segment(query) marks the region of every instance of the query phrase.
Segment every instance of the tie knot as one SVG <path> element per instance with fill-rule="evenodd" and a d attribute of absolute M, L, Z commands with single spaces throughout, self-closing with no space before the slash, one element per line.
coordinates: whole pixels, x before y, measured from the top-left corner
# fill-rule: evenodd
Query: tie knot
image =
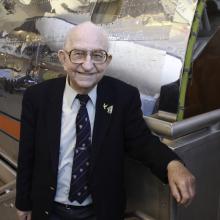
<path fill-rule="evenodd" d="M 79 98 L 80 104 L 81 106 L 85 106 L 90 98 L 89 97 L 88 95 L 82 95 L 78 94 L 76 97 L 78 100 Z"/>

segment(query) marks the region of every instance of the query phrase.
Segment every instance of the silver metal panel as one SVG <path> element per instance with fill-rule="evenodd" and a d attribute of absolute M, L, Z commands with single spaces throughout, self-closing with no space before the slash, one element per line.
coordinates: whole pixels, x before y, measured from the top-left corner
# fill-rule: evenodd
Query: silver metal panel
<path fill-rule="evenodd" d="M 15 180 L 7 184 L 3 187 L 0 187 L 0 209 L 1 219 L 4 220 L 16 220 L 17 218 L 16 213 L 16 209 L 14 205 L 15 197 Z"/>
<path fill-rule="evenodd" d="M 22 94 L 12 94 L 8 91 L 2 90 L 0 90 L 0 111 L 6 113 L 12 117 L 19 119 L 20 119 L 21 110 Z"/>
<path fill-rule="evenodd" d="M 219 220 L 220 214 L 220 177 L 219 173 L 220 161 L 220 132 L 219 130 L 215 132 L 211 131 L 209 132 L 205 131 L 199 135 L 192 136 L 189 140 L 181 140 L 179 141 L 187 143 L 179 147 L 177 142 L 177 147 L 175 151 L 184 159 L 184 161 L 194 174 L 196 178 L 197 186 L 197 194 L 192 204 L 188 208 L 184 208 L 179 206 L 176 207 L 175 215 L 174 219 L 183 220 L 193 219 L 197 220 Z"/>
<path fill-rule="evenodd" d="M 0 181 L 6 185 L 6 184 L 11 182 L 11 181 L 15 180 L 15 175 L 16 175 L 14 170 L 13 170 L 7 165 L 2 161 L 0 159 Z"/>
<path fill-rule="evenodd" d="M 147 215 L 154 219 L 159 220 L 165 220 L 170 219 L 170 201 L 169 190 L 167 186 L 163 184 L 160 180 L 151 173 L 150 170 L 141 164 L 131 159 L 127 158 L 125 165 L 125 179 L 127 191 L 127 213 L 140 213 L 143 215 Z"/>
<path fill-rule="evenodd" d="M 144 213 L 158 220 L 219 220 L 220 214 L 220 187 L 219 189 L 220 181 L 219 169 L 220 165 L 220 123 L 219 120 L 208 127 L 208 129 L 205 124 L 203 129 L 173 140 L 164 140 L 170 148 L 174 150 L 184 161 L 186 165 L 192 172 L 195 176 L 197 181 L 197 194 L 194 200 L 190 206 L 186 208 L 181 206 L 177 206 L 174 200 L 169 196 L 169 189 L 167 185 L 164 185 L 157 179 L 145 168 L 139 163 L 129 160 L 126 162 L 126 182 L 128 190 L 128 211 L 139 212 Z"/>
<path fill-rule="evenodd" d="M 174 122 L 174 116 L 172 119 L 173 114 L 168 113 L 164 112 L 159 112 L 151 116 L 144 117 L 150 129 L 160 135 L 164 136 L 168 138 L 174 139 L 191 133 L 211 126 L 219 121 L 220 121 L 220 109 L 219 109 L 212 111 L 189 118 L 179 122 Z M 168 119 L 169 121 L 165 120 Z"/>
<path fill-rule="evenodd" d="M 107 73 L 115 77 L 123 80 L 138 87 L 142 94 L 153 96 L 159 93 L 161 85 L 173 82 L 179 78 L 185 55 L 188 39 L 193 18 L 197 4 L 197 0 L 180 0 L 176 1 L 170 0 L 138 0 L 140 1 L 128 0 L 113 1 L 108 0 L 96 1 L 97 0 L 87 1 L 72 0 L 34 1 L 23 0 L 9 1 L 4 0 L 0 4 L 0 14 L 1 18 L 0 27 L 1 34 L 0 39 L 0 67 L 7 69 L 13 69 L 12 78 L 15 82 L 9 82 L 14 87 L 18 86 L 17 90 L 25 88 L 24 84 L 33 84 L 33 81 L 38 82 L 48 79 L 48 74 L 53 77 L 57 77 L 63 70 L 57 73 L 54 69 L 58 65 L 57 50 L 62 47 L 65 35 L 68 28 L 81 22 L 91 20 L 101 26 L 109 33 L 111 45 L 110 51 L 113 55 L 113 61 Z M 17 80 L 21 83 L 16 84 Z"/>
<path fill-rule="evenodd" d="M 5 162 L 0 159 L 0 215 L 1 215 L 0 219 L 5 220 L 13 220 L 17 219 L 16 216 L 16 210 L 14 206 L 15 196 L 15 188 L 16 182 L 15 184 L 16 173 L 13 169 L 8 166 Z"/>
<path fill-rule="evenodd" d="M 5 134 L 0 131 L 0 155 L 6 159 L 8 161 L 15 166 L 16 166 L 17 162 L 18 151 L 19 145 L 18 141 L 17 141 Z"/>

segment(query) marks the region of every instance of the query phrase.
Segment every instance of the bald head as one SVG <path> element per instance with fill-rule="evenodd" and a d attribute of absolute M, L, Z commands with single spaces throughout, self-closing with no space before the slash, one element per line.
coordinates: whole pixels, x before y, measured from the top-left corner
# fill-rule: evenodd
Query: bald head
<path fill-rule="evenodd" d="M 102 29 L 91 22 L 85 22 L 71 28 L 68 32 L 66 36 L 64 44 L 64 48 L 65 50 L 69 50 L 73 49 L 74 43 L 80 40 L 81 41 L 86 42 L 90 39 L 93 38 L 94 41 L 99 43 L 101 48 L 99 49 L 103 49 L 107 51 L 108 51 L 109 44 L 108 40 L 108 36 L 106 32 Z"/>
<path fill-rule="evenodd" d="M 85 22 L 70 29 L 66 37 L 64 46 L 64 50 L 59 50 L 58 55 L 59 59 L 65 70 L 68 76 L 70 85 L 77 93 L 82 94 L 88 94 L 97 84 L 102 78 L 106 70 L 112 59 L 111 55 L 107 53 L 108 49 L 108 38 L 106 33 L 102 29 L 95 25 L 90 22 Z"/>

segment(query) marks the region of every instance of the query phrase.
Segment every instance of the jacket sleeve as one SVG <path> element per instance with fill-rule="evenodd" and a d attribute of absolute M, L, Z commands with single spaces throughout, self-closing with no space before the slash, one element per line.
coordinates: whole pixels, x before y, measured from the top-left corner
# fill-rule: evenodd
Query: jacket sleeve
<path fill-rule="evenodd" d="M 28 211 L 32 209 L 31 192 L 32 178 L 34 159 L 35 132 L 36 122 L 36 114 L 33 103 L 34 97 L 31 97 L 30 91 L 32 90 L 27 89 L 24 94 L 22 104 L 21 122 L 20 139 L 19 145 L 18 164 L 17 171 L 16 194 L 16 199 L 15 204 L 18 209 L 24 211 Z"/>
<path fill-rule="evenodd" d="M 170 161 L 175 160 L 180 160 L 180 158 L 170 149 L 164 144 L 160 142 L 159 138 L 151 133 L 144 120 L 143 115 L 141 108 L 141 104 L 140 97 L 138 90 L 134 88 L 128 104 L 126 108 L 125 125 L 125 136 L 126 150 L 131 157 L 141 162 L 150 168 L 152 172 L 164 182 L 167 182 L 167 166 Z"/>

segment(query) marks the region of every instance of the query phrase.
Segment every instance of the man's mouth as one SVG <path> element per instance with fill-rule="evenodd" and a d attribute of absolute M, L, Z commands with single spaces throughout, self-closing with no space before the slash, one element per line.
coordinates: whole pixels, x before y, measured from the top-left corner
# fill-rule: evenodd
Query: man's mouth
<path fill-rule="evenodd" d="M 78 74 L 87 76 L 91 76 L 97 74 L 96 72 L 92 73 L 80 72 L 75 72 Z"/>

